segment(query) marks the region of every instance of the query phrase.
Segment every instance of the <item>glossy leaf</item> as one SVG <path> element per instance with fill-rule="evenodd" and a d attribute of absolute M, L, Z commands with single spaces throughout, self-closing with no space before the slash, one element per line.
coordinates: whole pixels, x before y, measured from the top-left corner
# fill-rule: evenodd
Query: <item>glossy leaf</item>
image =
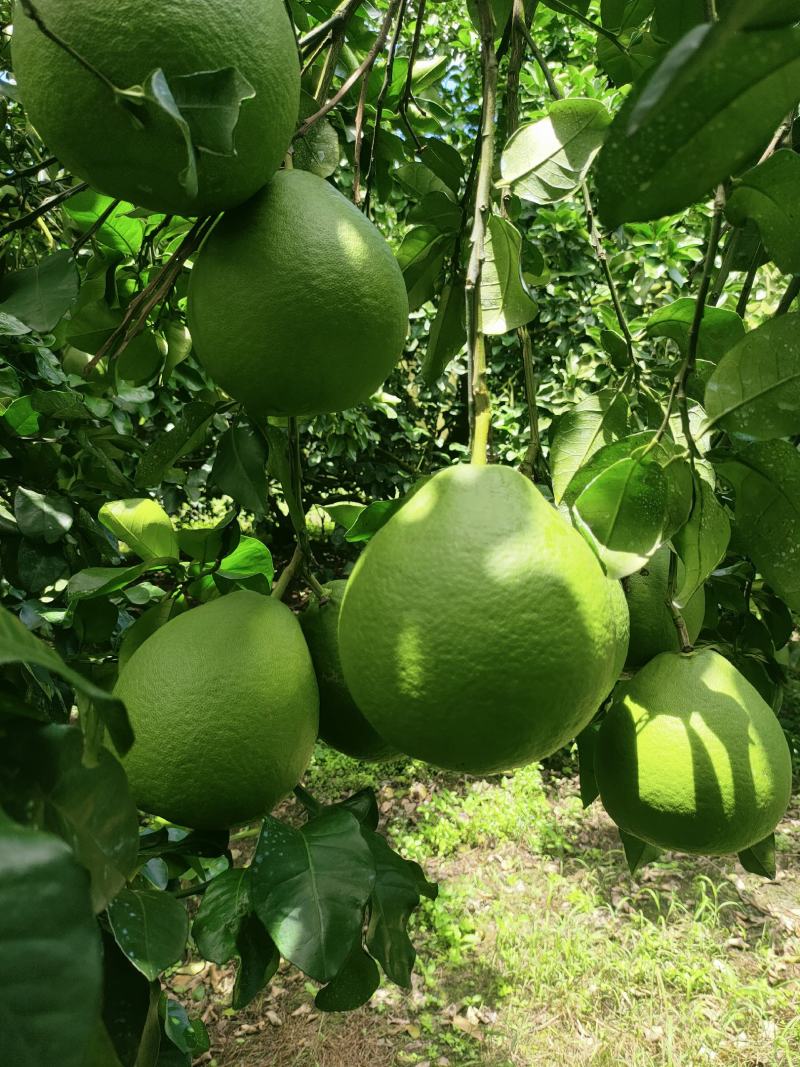
<path fill-rule="evenodd" d="M 160 484 L 166 472 L 176 464 L 179 459 L 193 451 L 202 443 L 214 412 L 213 406 L 202 401 L 191 401 L 183 407 L 181 416 L 170 430 L 156 438 L 144 453 L 139 461 L 135 478 L 136 488 L 144 488 Z"/>
<path fill-rule="evenodd" d="M 244 1009 L 261 991 L 277 971 L 280 961 L 280 953 L 259 919 L 254 914 L 248 914 L 242 921 L 236 940 L 236 951 L 239 957 L 239 964 L 232 997 L 232 1007 L 238 1011 Z"/>
<path fill-rule="evenodd" d="M 74 517 L 73 507 L 68 498 L 55 493 L 41 494 L 33 490 L 17 487 L 14 499 L 14 515 L 21 533 L 30 538 L 52 544 L 62 539 L 72 528 Z"/>
<path fill-rule="evenodd" d="M 101 1001 L 101 951 L 97 925 L 91 910 L 86 872 L 76 863 L 67 844 L 50 834 L 24 829 L 4 820 L 0 824 L 0 941 L 3 945 L 0 961 L 0 1016 L 3 1034 L 3 1060 L 14 1067 L 42 1067 L 53 1063 L 63 1067 L 84 1067 L 84 1056 L 99 1016 Z"/>
<path fill-rule="evenodd" d="M 242 537 L 236 549 L 220 561 L 219 567 L 216 573 L 221 577 L 233 580 L 240 580 L 257 577 L 262 577 L 268 587 L 274 576 L 274 565 L 271 553 L 265 544 L 254 537 Z"/>
<path fill-rule="evenodd" d="M 170 565 L 170 561 L 153 561 L 129 567 L 100 567 L 86 568 L 71 577 L 67 587 L 67 594 L 72 599 L 94 598 L 109 595 L 119 591 L 134 583 L 144 574 L 154 570 L 164 570 Z"/>
<path fill-rule="evenodd" d="M 507 220 L 493 213 L 488 220 L 484 246 L 484 259 L 480 285 L 481 315 L 481 328 L 485 335 L 501 335 L 531 321 L 538 313 L 537 304 L 528 293 L 522 279 L 521 256 L 521 237 L 518 230 Z"/>
<path fill-rule="evenodd" d="M 265 515 L 268 490 L 266 468 L 268 451 L 266 441 L 254 428 L 244 425 L 236 425 L 227 430 L 220 439 L 216 456 L 210 476 L 210 481 L 219 491 L 228 495 L 241 507 L 259 517 Z"/>
<path fill-rule="evenodd" d="M 160 989 L 158 983 L 149 981 L 131 964 L 109 932 L 101 930 L 103 949 L 103 997 L 102 1018 L 105 1030 L 121 1067 L 155 1067 L 160 1031 L 158 1012 Z M 111 1067 L 110 1062 L 100 1058 L 96 1067 Z"/>
<path fill-rule="evenodd" d="M 43 334 L 53 329 L 77 300 L 79 288 L 79 276 L 72 254 L 68 251 L 58 251 L 25 270 L 6 275 L 0 284 L 0 312 L 14 318 L 38 333 Z"/>
<path fill-rule="evenodd" d="M 447 183 L 438 177 L 436 173 L 423 163 L 417 162 L 411 162 L 400 167 L 393 173 L 396 179 L 413 198 L 420 200 L 433 192 L 441 193 L 452 200 L 453 193 Z"/>
<path fill-rule="evenodd" d="M 265 819 L 252 864 L 251 895 L 255 911 L 284 957 L 318 981 L 328 982 L 337 974 L 360 938 L 365 908 L 375 881 L 375 865 L 356 818 L 344 809 L 326 811 L 297 831 L 269 816 Z"/>
<path fill-rule="evenodd" d="M 575 473 L 603 446 L 626 435 L 629 414 L 629 406 L 624 394 L 607 391 L 590 396 L 562 416 L 557 423 L 551 446 L 550 462 L 555 500 L 559 503 Z"/>
<path fill-rule="evenodd" d="M 452 359 L 459 353 L 466 343 L 465 310 L 465 300 L 463 282 L 460 278 L 455 283 L 447 282 L 442 290 L 436 316 L 431 326 L 424 360 L 421 369 L 421 375 L 424 381 L 430 384 L 435 383 L 444 372 Z"/>
<path fill-rule="evenodd" d="M 697 358 L 715 364 L 745 336 L 744 322 L 736 312 L 729 309 L 706 305 L 698 338 Z M 648 319 L 645 329 L 650 337 L 668 337 L 676 343 L 683 356 L 688 352 L 696 305 L 696 300 L 689 298 L 681 298 L 655 311 Z"/>
<path fill-rule="evenodd" d="M 546 117 L 535 122 L 523 125 L 510 138 L 501 156 L 502 185 L 509 185 L 518 197 L 540 204 L 554 203 L 571 195 L 585 177 L 605 138 L 611 119 L 603 104 L 596 100 L 571 97 L 551 104 Z"/>
<path fill-rule="evenodd" d="M 706 429 L 715 426 L 752 440 L 763 440 L 800 433 L 800 313 L 773 318 L 751 332 L 724 357 L 709 380 L 705 393 L 705 407 L 709 422 Z"/>
<path fill-rule="evenodd" d="M 661 850 L 620 829 L 619 834 L 630 873 L 633 877 L 645 866 L 657 860 L 661 854 Z"/>
<path fill-rule="evenodd" d="M 325 1012 L 344 1012 L 353 1011 L 367 1002 L 372 996 L 380 984 L 380 975 L 377 964 L 359 943 L 334 979 L 317 993 L 314 1003 L 318 1009 Z"/>
<path fill-rule="evenodd" d="M 628 457 L 618 461 L 601 472 L 579 495 L 573 507 L 576 525 L 595 549 L 610 578 L 620 579 L 641 569 L 663 541 L 668 507 L 668 484 L 662 469 L 655 460 Z"/>
<path fill-rule="evenodd" d="M 412 312 L 432 298 L 446 256 L 452 250 L 454 238 L 450 235 L 442 234 L 437 226 L 415 226 L 406 233 L 397 252 L 397 259 L 403 273 L 409 300 L 409 307 Z"/>
<path fill-rule="evenodd" d="M 776 152 L 767 160 L 745 174 L 736 183 L 726 205 L 726 217 L 736 227 L 752 219 L 757 225 L 764 245 L 782 273 L 800 273 L 800 158 L 791 150 L 785 149 Z"/>
<path fill-rule="evenodd" d="M 182 904 L 168 893 L 154 890 L 123 889 L 109 905 L 108 916 L 115 939 L 126 957 L 151 981 L 182 957 L 188 934 L 188 917 Z"/>
<path fill-rule="evenodd" d="M 736 494 L 735 511 L 735 533 L 737 541 L 778 595 L 795 611 L 800 611 L 800 455 L 792 444 L 781 440 L 753 443 L 736 456 L 736 461 L 721 465 L 720 470 L 734 485 Z"/>
<path fill-rule="evenodd" d="M 402 498 L 389 501 L 375 501 L 366 508 L 361 511 L 347 531 L 345 538 L 350 543 L 364 543 L 370 540 L 402 505 Z"/>
<path fill-rule="evenodd" d="M 775 837 L 773 833 L 766 838 L 738 854 L 739 861 L 744 869 L 749 872 L 770 880 L 776 877 L 776 862 Z"/>
<path fill-rule="evenodd" d="M 657 218 L 679 211 L 709 195 L 716 183 L 723 181 L 763 149 L 777 126 L 800 97 L 800 30 L 788 29 L 736 33 L 721 24 L 710 31 L 706 25 L 697 27 L 677 43 L 642 90 L 628 99 L 614 120 L 598 160 L 597 179 L 601 216 L 608 226 Z"/>
<path fill-rule="evenodd" d="M 600 723 L 591 723 L 576 738 L 579 764 L 579 786 L 582 805 L 586 809 L 599 795 L 599 791 L 594 766 L 597 736 L 599 729 Z"/>
<path fill-rule="evenodd" d="M 149 498 L 134 498 L 108 502 L 101 507 L 98 516 L 99 521 L 121 541 L 128 545 L 144 562 L 155 559 L 179 559 L 178 539 L 172 521 L 160 504 Z"/>
<path fill-rule="evenodd" d="M 676 591 L 675 602 L 679 608 L 684 608 L 698 589 L 706 582 L 723 558 L 730 540 L 730 525 L 725 509 L 719 502 L 713 488 L 704 478 L 694 476 L 694 502 L 688 521 L 673 538 L 674 547 L 683 564 L 684 574 L 680 588 Z"/>
<path fill-rule="evenodd" d="M 407 923 L 412 912 L 419 905 L 422 894 L 433 900 L 437 894 L 436 887 L 428 883 L 418 865 L 403 858 L 393 851 L 383 837 L 374 832 L 366 835 L 375 866 L 376 875 L 370 902 L 370 917 L 366 940 L 369 951 L 379 962 L 390 981 L 409 989 L 416 954 L 407 932 Z"/>
<path fill-rule="evenodd" d="M 227 963 L 237 952 L 236 941 L 242 922 L 251 909 L 248 878 L 246 868 L 236 868 L 224 872 L 214 878 L 204 895 L 192 928 L 192 935 L 202 956 L 220 965 Z"/>

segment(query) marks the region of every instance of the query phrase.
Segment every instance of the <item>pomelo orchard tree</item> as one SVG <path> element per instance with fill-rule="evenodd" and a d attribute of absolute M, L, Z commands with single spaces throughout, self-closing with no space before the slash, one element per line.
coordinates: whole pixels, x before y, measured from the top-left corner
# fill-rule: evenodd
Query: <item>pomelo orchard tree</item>
<path fill-rule="evenodd" d="M 790 800 L 792 761 L 779 717 L 800 594 L 800 180 L 795 119 L 800 93 L 800 0 L 471 0 L 466 5 L 415 0 L 239 0 L 236 4 L 20 0 L 3 13 L 0 359 L 0 925 L 4 1052 L 14 1067 L 173 1067 L 207 1050 L 205 1027 L 164 991 L 161 978 L 190 951 L 237 970 L 233 1009 L 249 1004 L 285 960 L 319 983 L 320 1010 L 350 1011 L 371 998 L 383 976 L 407 988 L 415 957 L 406 922 L 433 886 L 378 833 L 378 807 L 370 789 L 323 807 L 299 785 L 317 737 L 362 760 L 408 755 L 473 775 L 506 771 L 577 740 L 583 802 L 601 801 L 618 825 L 632 873 L 660 850 L 737 854 L 746 870 L 770 877 L 775 868 L 774 830 Z M 235 867 L 230 843 L 260 823 L 251 863 Z M 293 787 L 306 819 L 270 813 Z M 329 542 L 342 560 L 338 575 L 324 575 L 316 559 Z"/>

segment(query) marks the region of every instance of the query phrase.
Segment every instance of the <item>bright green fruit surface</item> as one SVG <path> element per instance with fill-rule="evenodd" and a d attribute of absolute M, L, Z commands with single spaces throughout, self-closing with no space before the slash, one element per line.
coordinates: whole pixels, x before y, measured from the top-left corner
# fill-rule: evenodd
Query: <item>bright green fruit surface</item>
<path fill-rule="evenodd" d="M 192 272 L 187 313 L 197 356 L 218 385 L 258 415 L 308 415 L 347 409 L 365 400 L 379 387 L 402 354 L 408 323 L 408 303 L 403 277 L 390 247 L 369 220 L 330 184 L 307 171 L 281 171 L 257 197 L 225 216 L 204 245 Z"/>
<path fill-rule="evenodd" d="M 680 643 L 671 612 L 666 602 L 670 561 L 670 549 L 664 545 L 653 557 L 643 571 L 626 578 L 623 583 L 628 602 L 630 617 L 630 643 L 625 667 L 635 669 L 643 665 L 661 652 L 680 651 Z M 694 643 L 702 628 L 705 611 L 705 591 L 701 588 L 692 597 L 681 613 L 685 622 L 690 641 Z"/>
<path fill-rule="evenodd" d="M 328 583 L 325 588 L 328 598 L 324 603 L 314 600 L 299 618 L 313 661 L 320 693 L 320 737 L 331 746 L 351 757 L 364 760 L 381 760 L 397 755 L 397 751 L 380 737 L 357 708 L 343 678 L 338 643 L 338 623 L 341 604 L 347 582 L 342 580 Z"/>
<path fill-rule="evenodd" d="M 346 682 L 357 704 L 381 736 L 407 754 L 447 768 L 478 774 L 500 771 L 550 754 L 584 728 L 613 686 L 620 661 L 621 606 L 590 548 L 526 478 L 510 468 L 460 465 L 438 473 L 414 493 L 368 544 L 347 584 L 339 621 L 340 651 Z"/>
<path fill-rule="evenodd" d="M 241 590 L 173 618 L 136 650 L 121 674 L 114 693 L 126 703 L 136 741 L 123 761 L 137 805 L 143 810 L 180 824 L 203 829 L 225 828 L 264 815 L 297 784 L 311 757 L 318 730 L 318 692 L 311 659 L 296 616 L 278 600 Z"/>
<path fill-rule="evenodd" d="M 594 768 L 604 807 L 622 829 L 653 845 L 693 853 L 720 854 L 742 851 L 769 835 L 786 810 L 791 790 L 791 758 L 785 736 L 773 711 L 734 666 L 713 650 L 705 649 L 688 654 L 662 653 L 648 663 L 632 680 L 619 686 L 614 702 L 599 731 Z"/>
<path fill-rule="evenodd" d="M 612 672 L 614 683 L 619 678 L 624 668 L 628 653 L 630 637 L 630 618 L 627 600 L 621 582 L 614 580 L 609 580 L 608 586 L 614 630 L 616 635 L 616 644 L 615 653 L 612 663 Z"/>
<path fill-rule="evenodd" d="M 15 10 L 12 56 L 21 99 L 32 123 L 66 168 L 102 193 L 156 210 L 192 216 L 219 212 L 243 202 L 266 183 L 280 164 L 292 135 L 299 111 L 299 66 L 292 28 L 281 0 L 172 0 L 36 0 L 36 8 L 45 24 L 119 89 L 127 89 L 143 84 L 160 68 L 172 86 L 178 77 L 235 67 L 256 93 L 242 102 L 234 135 L 235 156 L 197 152 L 198 195 L 192 198 L 179 180 L 188 162 L 187 146 L 178 124 L 157 108 L 138 109 L 143 116 L 138 125 L 129 110 L 119 105 L 112 90 L 40 31 L 17 3 Z"/>

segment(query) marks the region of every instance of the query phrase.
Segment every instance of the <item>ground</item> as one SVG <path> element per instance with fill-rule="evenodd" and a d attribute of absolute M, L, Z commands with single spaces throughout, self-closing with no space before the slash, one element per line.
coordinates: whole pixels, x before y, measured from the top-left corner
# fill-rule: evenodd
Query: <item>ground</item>
<path fill-rule="evenodd" d="M 282 968 L 263 996 L 237 1016 L 227 1008 L 233 977 L 229 969 L 191 962 L 172 977 L 173 988 L 208 1024 L 213 1049 L 198 1062 L 223 1067 L 516 1067 L 591 1065 L 595 1067 L 697 1067 L 704 1064 L 746 1067 L 800 1066 L 800 805 L 795 805 L 779 829 L 779 877 L 772 883 L 747 874 L 733 861 L 670 856 L 630 878 L 615 829 L 596 803 L 583 812 L 570 761 L 555 770 L 528 767 L 507 778 L 468 780 L 417 764 L 361 765 L 320 746 L 304 785 L 320 799 L 334 800 L 368 784 L 376 788 L 385 826 L 398 850 L 420 862 L 441 887 L 438 901 L 425 903 L 412 933 L 420 955 L 411 992 L 384 986 L 365 1008 L 345 1016 L 320 1014 L 313 1005 L 315 986 L 292 968 Z M 253 841 L 246 831 L 237 841 L 244 862 Z"/>

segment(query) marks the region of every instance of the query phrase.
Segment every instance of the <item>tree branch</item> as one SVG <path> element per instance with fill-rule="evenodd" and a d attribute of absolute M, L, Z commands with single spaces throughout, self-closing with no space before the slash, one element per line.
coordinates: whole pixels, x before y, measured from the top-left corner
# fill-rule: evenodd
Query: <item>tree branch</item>
<path fill-rule="evenodd" d="M 389 48 L 389 53 L 385 68 L 383 81 L 375 105 L 375 115 L 369 151 L 365 182 L 365 190 L 363 210 L 368 216 L 370 206 L 370 202 L 374 172 L 374 160 L 385 100 L 391 85 L 394 65 L 407 7 L 408 0 L 401 0 L 394 32 Z M 355 192 L 356 184 L 354 180 L 354 199 L 357 204 Z M 367 85 L 367 77 L 362 84 Z M 360 164 L 360 154 L 356 158 Z"/>
<path fill-rule="evenodd" d="M 0 239 L 17 230 L 25 228 L 53 209 L 58 207 L 74 196 L 89 188 L 88 183 L 82 182 L 62 191 L 46 200 L 35 209 L 5 225 L 0 231 Z"/>

